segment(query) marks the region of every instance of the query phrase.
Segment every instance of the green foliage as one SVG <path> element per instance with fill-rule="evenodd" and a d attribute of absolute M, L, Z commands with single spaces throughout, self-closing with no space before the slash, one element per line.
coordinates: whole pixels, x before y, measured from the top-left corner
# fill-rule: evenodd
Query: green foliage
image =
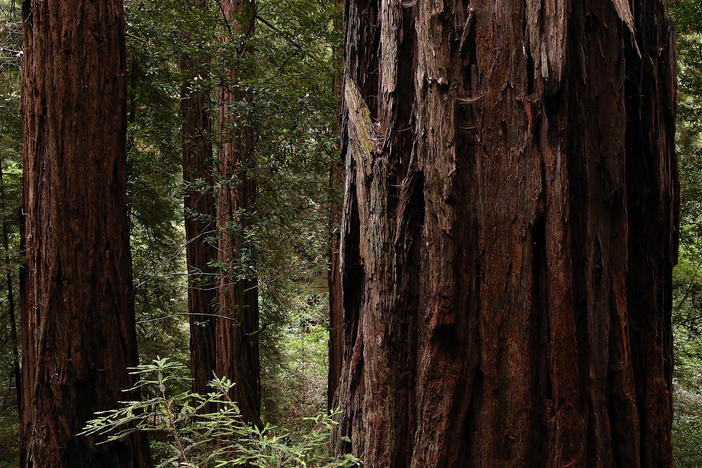
<path fill-rule="evenodd" d="M 698 347 L 698 356 L 696 360 L 690 360 L 683 358 L 678 360 L 674 382 L 675 389 L 674 402 L 674 412 L 675 416 L 673 425 L 674 439 L 674 466 L 681 468 L 702 466 L 702 370 L 699 364 L 699 354 L 702 348 Z"/>
<path fill-rule="evenodd" d="M 294 426 L 303 416 L 317 413 L 326 410 L 326 395 L 324 391 L 327 383 L 328 362 L 328 301 L 325 293 L 326 285 L 319 282 L 306 285 L 286 286 L 282 292 L 286 297 L 278 297 L 278 301 L 285 304 L 285 320 L 274 324 L 269 328 L 266 340 L 260 346 L 268 346 L 268 340 L 278 343 L 273 352 L 265 352 L 262 357 L 262 382 L 263 404 L 267 419 Z"/>
<path fill-rule="evenodd" d="M 274 426 L 256 427 L 242 421 L 238 406 L 227 396 L 234 383 L 225 378 L 214 378 L 210 384 L 212 391 L 205 396 L 182 390 L 188 379 L 182 377 L 184 370 L 182 365 L 174 361 L 160 358 L 136 368 L 133 373 L 140 378 L 131 392 L 140 391 L 143 399 L 124 402 L 120 408 L 99 413 L 96 418 L 88 422 L 82 435 L 97 435 L 105 437 L 102 444 L 117 440 L 137 430 L 145 431 L 152 435 L 154 454 L 158 467 L 176 466 L 199 467 L 251 466 L 260 467 L 331 467 L 358 466 L 358 461 L 350 455 L 336 456 L 329 452 L 329 436 L 335 424 L 333 417 L 325 414 L 305 419 L 304 431 L 288 432 Z M 206 413 L 203 409 L 213 404 L 219 409 L 216 413 Z"/>
<path fill-rule="evenodd" d="M 8 411 L 4 411 L 0 412 L 0 467 L 16 467 L 19 463 L 19 448 L 18 444 L 19 424 L 19 419 L 16 407 Z"/>
<path fill-rule="evenodd" d="M 675 351 L 674 403 L 673 445 L 675 467 L 702 467 L 702 385 L 702 112 L 702 12 L 698 2 L 693 0 L 674 0 L 670 5 L 677 32 L 678 64 L 678 123 L 677 148 L 680 164 L 681 202 L 681 218 L 679 263 L 674 273 L 673 320 Z"/>
<path fill-rule="evenodd" d="M 149 361 L 158 354 L 172 356 L 187 362 L 188 329 L 182 315 L 187 312 L 187 280 L 185 273 L 181 169 L 180 100 L 180 87 L 179 54 L 176 41 L 183 43 L 182 33 L 177 29 L 187 19 L 191 20 L 188 9 L 182 9 L 183 2 L 134 0 L 126 2 L 128 87 L 127 117 L 128 199 L 131 227 L 131 246 L 133 262 L 135 302 L 140 353 L 142 360 Z"/>
<path fill-rule="evenodd" d="M 20 92 L 19 88 L 22 58 L 22 33 L 19 3 L 11 0 L 0 0 L 0 168 L 2 175 L 0 186 L 2 197 L 0 201 L 0 285 L 0 358 L 0 466 L 18 466 L 18 440 L 19 426 L 14 375 L 14 362 L 13 347 L 17 345 L 12 333 L 7 276 L 9 272 L 14 298 L 15 327 L 19 328 L 18 285 L 18 274 L 22 259 L 19 247 L 19 225 L 23 221 L 20 210 L 22 193 L 22 181 L 21 162 L 22 158 L 21 137 Z M 4 248 L 2 241 L 3 231 L 8 235 L 8 250 Z"/>
<path fill-rule="evenodd" d="M 290 421 L 301 414 L 315 414 L 325 408 L 327 303 L 324 283 L 328 266 L 329 200 L 339 198 L 340 187 L 329 187 L 329 163 L 338 156 L 337 120 L 339 101 L 334 85 L 341 42 L 341 6 L 336 2 L 317 0 L 262 0 L 257 3 L 255 33 L 248 38 L 231 30 L 221 18 L 218 2 L 209 2 L 208 8 L 195 8 L 180 0 L 132 0 L 126 3 L 130 87 L 129 120 L 130 201 L 137 315 L 142 363 L 160 354 L 187 361 L 186 289 L 182 221 L 182 197 L 186 190 L 214 191 L 224 185 L 235 186 L 241 182 L 235 177 L 223 179 L 215 170 L 213 187 L 201 181 L 182 188 L 181 169 L 180 101 L 183 83 L 189 83 L 187 90 L 211 92 L 210 116 L 215 130 L 221 109 L 217 106 L 218 91 L 224 87 L 249 96 L 226 109 L 231 118 L 221 138 L 214 132 L 206 136 L 217 150 L 222 143 L 239 139 L 242 127 L 253 131 L 255 162 L 246 168 L 258 185 L 256 206 L 237 213 L 248 225 L 232 222 L 225 229 L 244 239 L 229 279 L 258 278 L 261 325 L 260 343 L 264 421 Z M 307 306 L 305 298 L 311 294 L 318 296 L 314 307 Z M 312 328 L 297 326 L 303 320 L 314 324 Z M 208 241 L 216 244 L 216 232 L 211 233 Z M 227 266 L 211 258 L 214 267 Z M 240 54 L 246 46 L 255 53 Z"/>
<path fill-rule="evenodd" d="M 140 335 L 140 352 L 147 359 L 178 346 L 184 356 L 187 343 L 182 327 L 186 310 L 182 214 L 183 190 L 215 191 L 223 185 L 238 185 L 236 178 L 225 180 L 214 174 L 214 187 L 199 182 L 183 188 L 180 173 L 181 142 L 179 106 L 183 83 L 188 82 L 188 90 L 211 91 L 210 116 L 215 129 L 220 111 L 216 104 L 219 89 L 230 88 L 250 96 L 227 109 L 233 123 L 225 126 L 222 140 L 214 134 L 206 135 L 217 149 L 224 141 L 236 141 L 243 127 L 253 130 L 256 165 L 247 168 L 258 184 L 257 203 L 248 213 L 240 209 L 239 216 L 249 221 L 245 233 L 242 224 L 232 223 L 227 229 L 244 238 L 231 279 L 257 277 L 260 286 L 261 322 L 267 329 L 260 337 L 263 361 L 276 361 L 286 338 L 280 332 L 297 312 L 297 298 L 305 294 L 306 285 L 326 275 L 329 198 L 338 198 L 339 187 L 329 187 L 329 162 L 338 156 L 336 128 L 338 97 L 332 87 L 338 64 L 341 10 L 337 3 L 318 0 L 264 0 L 257 2 L 255 34 L 247 38 L 231 30 L 221 17 L 218 2 L 209 2 L 208 8 L 195 8 L 180 0 L 132 0 L 126 3 L 130 102 L 128 144 L 130 169 L 129 190 L 137 313 Z M 239 54 L 245 44 L 256 53 Z M 215 266 L 223 266 L 215 258 L 210 261 Z M 208 241 L 216 243 L 214 231 Z"/>

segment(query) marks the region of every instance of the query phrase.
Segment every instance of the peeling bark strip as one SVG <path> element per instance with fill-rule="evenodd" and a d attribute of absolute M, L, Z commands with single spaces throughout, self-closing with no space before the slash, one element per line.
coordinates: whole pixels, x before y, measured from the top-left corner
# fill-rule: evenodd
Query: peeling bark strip
<path fill-rule="evenodd" d="M 127 396 L 121 390 L 133 385 L 126 367 L 137 365 L 137 355 L 126 195 L 126 78 L 123 1 L 47 0 L 26 0 L 23 4 L 24 30 L 24 57 L 22 98 L 23 120 L 24 201 L 26 213 L 26 249 L 27 272 L 23 324 L 23 408 L 21 426 L 22 447 L 21 462 L 23 467 L 138 467 L 150 465 L 146 438 L 136 433 L 118 442 L 96 446 L 97 438 L 76 435 L 96 411 L 114 408 Z"/>
<path fill-rule="evenodd" d="M 339 431 L 351 439 L 350 448 L 368 467 L 483 466 L 671 466 L 672 403 L 671 271 L 676 260 L 678 215 L 677 161 L 674 153 L 675 67 L 671 24 L 661 0 L 598 0 L 458 1 L 348 0 L 346 15 L 346 73 L 344 143 L 346 186 L 341 245 L 345 336 L 344 368 L 339 393 L 343 414 Z"/>
<path fill-rule="evenodd" d="M 570 0 L 526 0 L 526 20 L 530 55 L 534 62 L 534 67 L 545 81 L 553 81 L 556 85 L 560 83 L 566 58 L 567 30 L 566 20 L 569 14 L 570 6 Z"/>
<path fill-rule="evenodd" d="M 204 395 L 209 391 L 208 382 L 214 377 L 216 360 L 214 307 L 216 302 L 217 292 L 215 287 L 216 269 L 210 266 L 210 262 L 217 258 L 217 249 L 206 240 L 212 236 L 216 228 L 215 198 L 210 189 L 213 185 L 213 160 L 210 117 L 208 109 L 209 101 L 209 90 L 193 91 L 194 81 L 197 74 L 195 65 L 190 57 L 184 57 L 182 63 L 183 70 L 189 72 L 181 92 L 181 101 L 183 145 L 183 178 L 186 188 L 184 200 L 186 237 L 188 241 L 186 252 L 188 272 L 188 305 L 190 333 L 191 376 L 193 380 L 193 391 Z M 196 8 L 205 8 L 207 4 L 206 0 L 190 0 L 190 4 Z M 204 192 L 198 189 L 202 186 L 188 187 L 192 184 L 203 184 L 208 188 Z"/>
<path fill-rule="evenodd" d="M 231 397 L 237 402 L 245 419 L 260 425 L 260 380 L 258 286 L 257 278 L 240 278 L 235 266 L 244 244 L 242 234 L 250 224 L 250 214 L 255 207 L 256 183 L 250 172 L 255 163 L 253 148 L 253 134 L 249 127 L 233 133 L 235 121 L 231 108 L 240 97 L 231 84 L 220 91 L 219 104 L 220 108 L 219 131 L 221 146 L 218 154 L 219 174 L 222 183 L 218 192 L 217 207 L 218 233 L 218 261 L 227 266 L 221 271 L 218 292 L 220 313 L 235 319 L 216 319 L 217 350 L 216 365 L 217 375 L 230 378 L 235 384 Z M 243 33 L 253 34 L 255 7 L 253 0 L 224 0 L 221 5 L 224 19 L 232 24 L 232 30 L 237 34 Z M 231 83 L 235 82 L 236 70 L 230 70 Z"/>

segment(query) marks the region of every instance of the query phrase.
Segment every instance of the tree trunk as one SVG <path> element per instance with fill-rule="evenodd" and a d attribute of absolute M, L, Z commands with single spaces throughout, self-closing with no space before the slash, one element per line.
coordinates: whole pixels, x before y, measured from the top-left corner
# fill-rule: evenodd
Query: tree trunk
<path fill-rule="evenodd" d="M 338 403 L 335 399 L 342 372 L 343 352 L 343 314 L 342 289 L 339 248 L 340 244 L 340 229 L 342 210 L 342 205 L 337 196 L 338 188 L 344 184 L 343 167 L 343 161 L 339 158 L 335 158 L 330 162 L 329 177 L 329 193 L 330 197 L 329 210 L 329 258 L 330 264 L 328 275 L 330 321 L 329 330 L 328 355 L 329 362 L 327 394 L 327 407 L 330 412 Z M 336 96 L 340 95 L 343 88 L 343 51 L 339 48 L 335 48 L 334 52 L 336 56 L 337 72 L 333 78 L 332 89 Z M 335 29 L 340 32 L 343 28 L 343 23 L 340 19 L 334 23 Z M 338 136 L 341 132 L 340 123 L 337 116 L 337 126 L 334 133 Z M 337 4 L 341 5 L 342 1 L 336 0 Z"/>
<path fill-rule="evenodd" d="M 23 372 L 22 465 L 28 467 L 126 467 L 150 465 L 146 437 L 135 433 L 121 441 L 97 446 L 98 438 L 77 435 L 96 411 L 118 407 L 118 401 L 130 398 L 121 391 L 133 384 L 126 367 L 137 365 L 137 354 L 126 197 L 125 118 L 126 82 L 123 5 L 121 1 L 49 0 L 26 0 L 23 5 L 24 29 L 24 56 L 22 102 L 24 117 L 24 199 L 26 214 L 26 298 L 23 321 Z"/>
<path fill-rule="evenodd" d="M 341 248 L 344 304 L 345 354 L 340 396 L 344 412 L 339 431 L 351 439 L 350 449 L 369 467 L 400 466 L 671 466 L 672 403 L 671 270 L 676 260 L 678 209 L 677 163 L 674 152 L 675 64 L 672 29 L 662 1 L 587 0 L 583 2 L 539 1 L 451 1 L 388 2 L 351 0 L 347 2 L 345 106 L 346 189 Z"/>
<path fill-rule="evenodd" d="M 213 191 L 213 156 L 210 136 L 211 128 L 209 110 L 209 92 L 205 90 L 193 90 L 193 86 L 197 86 L 196 77 L 206 73 L 201 64 L 194 64 L 191 57 L 184 57 L 182 67 L 188 78 L 182 87 L 181 109 L 183 121 L 183 176 L 185 187 L 185 223 L 187 244 L 186 253 L 188 272 L 188 306 L 190 333 L 191 376 L 193 380 L 193 391 L 205 395 L 208 391 L 208 381 L 214 377 L 216 359 L 214 307 L 217 295 L 216 286 L 216 269 L 209 264 L 217 258 L 217 248 L 206 240 L 213 235 L 215 230 L 216 209 Z M 190 0 L 191 6 L 204 9 L 207 5 L 206 0 Z"/>
<path fill-rule="evenodd" d="M 237 70 L 230 70 L 228 84 L 221 90 L 219 99 L 220 111 L 219 133 L 221 144 L 218 156 L 220 184 L 217 203 L 218 242 L 218 261 L 222 266 L 218 295 L 220 314 L 229 318 L 217 318 L 217 374 L 231 379 L 235 384 L 232 397 L 238 403 L 244 419 L 260 425 L 260 385 L 258 283 L 256 275 L 250 272 L 250 258 L 241 258 L 245 248 L 251 255 L 250 248 L 244 238 L 252 223 L 252 213 L 255 208 L 256 192 L 256 182 L 251 173 L 255 165 L 253 135 L 252 129 L 244 125 L 239 125 L 232 108 L 238 100 L 246 99 L 235 86 Z M 253 33 L 255 6 L 253 0 L 223 0 L 222 5 L 222 15 L 231 26 L 232 34 L 241 36 L 242 41 L 248 40 Z M 247 53 L 249 47 L 239 47 L 239 53 Z"/>

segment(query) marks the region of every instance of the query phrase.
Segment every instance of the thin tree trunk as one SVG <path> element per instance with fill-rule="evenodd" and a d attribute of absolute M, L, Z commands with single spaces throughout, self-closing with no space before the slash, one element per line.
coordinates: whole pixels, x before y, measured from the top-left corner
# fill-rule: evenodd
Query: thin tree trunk
<path fill-rule="evenodd" d="M 210 99 L 208 90 L 192 90 L 193 86 L 197 86 L 196 78 L 206 79 L 206 71 L 201 64 L 194 64 L 191 57 L 183 57 L 182 68 L 189 75 L 182 88 L 181 107 L 183 122 L 183 177 L 186 188 L 185 197 L 185 224 L 187 241 L 186 256 L 188 271 L 188 306 L 190 329 L 191 376 L 193 380 L 193 391 L 202 394 L 207 394 L 209 381 L 214 376 L 216 360 L 214 309 L 217 293 L 213 286 L 216 282 L 216 269 L 209 264 L 217 258 L 217 249 L 208 241 L 215 229 L 216 210 L 213 192 L 213 158 L 209 109 Z M 194 8 L 206 8 L 207 0 L 189 0 Z"/>
<path fill-rule="evenodd" d="M 219 176 L 222 182 L 218 193 L 217 216 L 219 240 L 218 247 L 218 260 L 224 267 L 221 272 L 218 293 L 220 313 L 231 319 L 217 319 L 217 374 L 231 379 L 235 384 L 232 397 L 236 400 L 245 419 L 260 425 L 260 384 L 258 282 L 255 275 L 240 268 L 243 251 L 251 246 L 246 245 L 244 237 L 251 225 L 256 198 L 256 182 L 252 175 L 252 170 L 255 166 L 252 129 L 238 124 L 232 108 L 238 100 L 247 99 L 234 86 L 238 70 L 230 70 L 230 83 L 221 90 L 219 99 L 220 111 L 219 133 L 221 144 L 218 156 Z M 245 42 L 253 33 L 255 6 L 253 0 L 223 0 L 222 11 L 234 34 L 242 35 Z M 239 54 L 248 53 L 249 46 L 239 47 Z"/>
<path fill-rule="evenodd" d="M 342 204 L 337 198 L 337 190 L 344 184 L 343 161 L 339 158 L 335 158 L 330 162 L 329 177 L 329 192 L 330 196 L 329 213 L 329 254 L 330 264 L 328 275 L 330 321 L 329 330 L 328 357 L 329 361 L 327 395 L 327 405 L 330 412 L 336 405 L 335 398 L 342 371 L 343 351 L 343 315 L 342 288 L 339 251 Z M 343 88 L 343 50 L 334 50 L 337 57 L 337 72 L 333 78 L 332 89 L 335 95 L 340 95 Z M 335 22 L 335 28 L 340 32 L 343 28 L 343 22 L 340 20 Z M 338 136 L 341 132 L 340 121 L 338 121 L 335 132 Z"/>
<path fill-rule="evenodd" d="M 23 337 L 23 376 L 22 465 L 26 467 L 126 467 L 150 465 L 146 438 L 138 432 L 120 441 L 99 446 L 95 437 L 76 436 L 96 411 L 118 407 L 118 402 L 130 398 L 121 391 L 133 384 L 127 368 L 137 364 L 137 354 L 126 197 L 125 115 L 126 97 L 125 25 L 122 1 L 90 2 L 83 0 L 29 0 L 23 3 L 24 31 L 24 55 L 22 104 L 24 116 L 24 200 L 26 212 L 27 281 L 22 333 Z"/>
<path fill-rule="evenodd" d="M 671 466 L 672 386 L 671 271 L 676 260 L 678 213 L 677 161 L 674 152 L 675 92 L 675 57 L 671 24 L 661 0 L 616 0 L 500 2 L 488 1 L 381 2 L 347 1 L 345 106 L 346 190 L 341 248 L 344 298 L 345 354 L 340 396 L 344 411 L 340 433 L 351 438 L 350 448 L 368 466 L 632 466 Z"/>

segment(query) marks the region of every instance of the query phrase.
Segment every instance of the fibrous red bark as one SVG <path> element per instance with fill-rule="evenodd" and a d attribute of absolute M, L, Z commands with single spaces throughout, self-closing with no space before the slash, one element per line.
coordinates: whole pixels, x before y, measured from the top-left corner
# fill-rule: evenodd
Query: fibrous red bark
<path fill-rule="evenodd" d="M 130 398 L 121 391 L 133 385 L 127 367 L 137 365 L 137 355 L 126 195 L 125 115 L 126 96 L 125 27 L 122 1 L 46 0 L 26 0 L 23 4 L 24 30 L 24 57 L 22 99 L 24 126 L 24 203 L 26 214 L 26 250 L 27 272 L 23 322 L 22 467 L 126 467 L 150 465 L 145 436 L 137 432 L 120 441 L 96 446 L 97 438 L 77 435 L 96 411 L 117 408 L 118 402 Z"/>
<path fill-rule="evenodd" d="M 260 382 L 258 284 L 257 277 L 240 267 L 242 250 L 245 246 L 244 236 L 250 226 L 256 198 L 256 182 L 251 170 L 255 167 L 253 136 L 252 130 L 237 120 L 232 108 L 238 100 L 247 98 L 234 87 L 238 70 L 229 70 L 230 83 L 221 90 L 219 99 L 220 111 L 219 127 L 220 145 L 218 157 L 220 184 L 217 203 L 218 243 L 218 260 L 223 267 L 220 273 L 220 282 L 218 290 L 219 313 L 229 318 L 217 318 L 217 356 L 216 369 L 218 375 L 230 378 L 235 384 L 232 397 L 238 404 L 245 419 L 251 422 L 260 423 Z M 224 19 L 230 23 L 232 32 L 246 39 L 252 34 L 255 9 L 254 0 L 226 0 L 221 3 Z M 240 54 L 248 51 L 245 47 L 240 49 Z"/>
<path fill-rule="evenodd" d="M 183 178 L 185 186 L 185 225 L 187 242 L 186 257 L 188 272 L 188 307 L 190 331 L 190 364 L 194 391 L 203 395 L 208 392 L 208 382 L 213 378 L 216 368 L 215 309 L 217 294 L 216 269 L 210 265 L 217 257 L 217 250 L 209 240 L 216 231 L 216 210 L 213 189 L 213 158 L 209 107 L 210 99 L 208 90 L 197 89 L 198 81 L 205 79 L 207 70 L 202 68 L 202 64 L 196 64 L 191 57 L 183 57 L 182 69 L 188 73 L 188 78 L 183 85 L 181 102 L 183 143 Z M 206 8 L 206 0 L 189 0 L 194 8 Z"/>
<path fill-rule="evenodd" d="M 671 270 L 676 260 L 678 201 L 677 165 L 674 152 L 675 68 L 672 28 L 662 0 L 588 0 L 581 2 L 534 0 L 521 3 L 483 0 L 398 1 L 349 0 L 346 15 L 345 155 L 347 176 L 342 238 L 345 351 L 340 397 L 343 410 L 340 433 L 351 438 L 350 448 L 368 466 L 671 466 Z"/>

